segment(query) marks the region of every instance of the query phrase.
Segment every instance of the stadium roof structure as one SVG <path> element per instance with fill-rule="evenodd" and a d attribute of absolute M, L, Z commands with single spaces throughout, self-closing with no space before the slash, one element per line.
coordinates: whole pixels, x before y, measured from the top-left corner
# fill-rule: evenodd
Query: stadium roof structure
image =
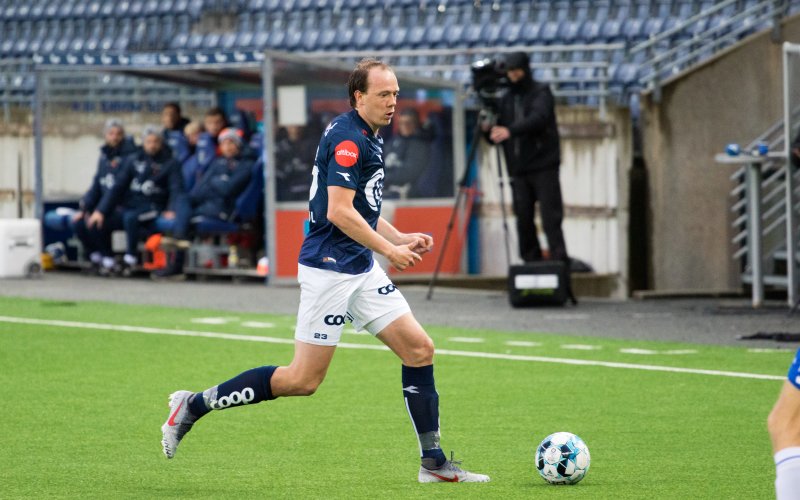
<path fill-rule="evenodd" d="M 217 92 L 262 89 L 264 130 L 276 131 L 275 113 L 271 111 L 276 109 L 275 89 L 284 85 L 313 85 L 328 84 L 342 91 L 342 100 L 346 99 L 344 87 L 352 68 L 335 61 L 325 61 L 283 52 L 265 51 L 202 52 L 165 54 L 95 55 L 86 53 L 40 56 L 34 57 L 36 81 L 33 104 L 35 214 L 40 220 L 43 216 L 43 135 L 44 104 L 48 98 L 47 76 L 71 72 L 93 72 L 122 75 L 165 82 Z M 268 180 L 275 179 L 274 133 L 265 133 L 263 141 L 265 186 L 265 247 L 271 270 L 275 269 L 277 262 L 276 247 L 277 233 L 275 218 L 277 197 L 275 183 Z M 464 96 L 461 85 L 456 82 L 412 76 L 402 73 L 397 75 L 401 81 L 451 90 L 455 92 L 453 130 L 464 130 L 463 107 Z M 461 133 L 453 133 L 455 165 L 463 165 L 465 144 Z"/>

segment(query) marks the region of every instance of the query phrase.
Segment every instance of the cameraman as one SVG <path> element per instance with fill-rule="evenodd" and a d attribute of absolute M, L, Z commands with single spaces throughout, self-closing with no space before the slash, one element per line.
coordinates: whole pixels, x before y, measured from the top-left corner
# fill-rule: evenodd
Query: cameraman
<path fill-rule="evenodd" d="M 532 79 L 529 60 L 525 52 L 513 52 L 506 57 L 506 72 L 509 82 L 509 91 L 499 98 L 497 124 L 489 129 L 489 139 L 496 144 L 502 144 L 505 153 L 508 172 L 511 179 L 514 212 L 516 217 L 521 258 L 526 262 L 543 260 L 534 220 L 537 201 L 549 248 L 550 260 L 559 260 L 569 263 L 562 230 L 563 208 L 559 177 L 560 157 L 560 144 L 552 93 L 547 85 Z"/>

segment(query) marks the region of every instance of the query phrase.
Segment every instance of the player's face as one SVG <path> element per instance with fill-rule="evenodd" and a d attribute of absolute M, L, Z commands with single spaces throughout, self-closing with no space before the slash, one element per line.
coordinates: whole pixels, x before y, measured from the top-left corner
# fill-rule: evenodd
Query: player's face
<path fill-rule="evenodd" d="M 207 132 L 215 138 L 224 127 L 225 123 L 223 117 L 218 115 L 213 115 L 204 117 L 204 127 Z"/>
<path fill-rule="evenodd" d="M 366 92 L 355 91 L 357 109 L 360 115 L 376 133 L 379 128 L 390 124 L 395 111 L 399 89 L 398 83 L 395 75 L 391 70 L 375 67 L 370 70 L 367 80 L 367 88 Z"/>
<path fill-rule="evenodd" d="M 239 152 L 239 148 L 233 140 L 227 139 L 220 142 L 220 151 L 224 157 L 228 158 L 232 158 L 236 156 Z"/>
<path fill-rule="evenodd" d="M 105 140 L 108 145 L 113 148 L 117 146 L 122 142 L 124 133 L 120 127 L 111 127 L 105 134 Z"/>
<path fill-rule="evenodd" d="M 162 139 L 160 135 L 154 134 L 149 134 L 144 138 L 143 143 L 143 149 L 147 155 L 153 156 L 159 152 L 161 148 L 162 144 Z"/>
<path fill-rule="evenodd" d="M 175 108 L 170 106 L 163 108 L 161 115 L 161 122 L 164 127 L 168 129 L 172 129 L 176 126 L 178 122 L 179 116 Z"/>

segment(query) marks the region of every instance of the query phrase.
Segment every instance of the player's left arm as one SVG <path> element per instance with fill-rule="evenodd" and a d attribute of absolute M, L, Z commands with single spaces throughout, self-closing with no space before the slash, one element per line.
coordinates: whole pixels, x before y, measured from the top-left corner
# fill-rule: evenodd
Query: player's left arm
<path fill-rule="evenodd" d="M 383 217 L 379 217 L 376 230 L 382 236 L 390 242 L 396 245 L 407 244 L 416 244 L 413 248 L 415 252 L 421 254 L 431 251 L 433 244 L 433 239 L 431 235 L 423 233 L 403 233 L 396 228 Z"/>

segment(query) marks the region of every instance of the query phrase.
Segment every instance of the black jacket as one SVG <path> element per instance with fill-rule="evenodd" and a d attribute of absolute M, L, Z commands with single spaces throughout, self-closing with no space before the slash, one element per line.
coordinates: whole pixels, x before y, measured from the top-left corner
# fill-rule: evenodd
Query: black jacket
<path fill-rule="evenodd" d="M 501 97 L 498 106 L 498 125 L 506 126 L 511 131 L 511 137 L 502 143 L 506 156 L 507 165 L 510 176 L 517 176 L 532 172 L 560 168 L 560 143 L 554 106 L 554 99 L 548 85 L 533 80 L 529 72 L 518 84 L 513 84 L 507 93 Z"/>
<path fill-rule="evenodd" d="M 137 152 L 138 148 L 130 138 L 126 137 L 118 146 L 113 148 L 105 143 L 100 149 L 100 155 L 96 171 L 91 186 L 80 201 L 80 209 L 85 212 L 92 212 L 106 193 L 113 188 L 119 168 L 127 157 Z"/>
<path fill-rule="evenodd" d="M 180 164 L 173 158 L 171 151 L 164 146 L 156 155 L 150 156 L 141 148 L 136 154 L 129 156 L 120 169 L 116 178 L 114 188 L 104 195 L 97 208 L 106 215 L 118 205 L 122 205 L 126 210 L 153 211 L 161 212 L 174 205 L 179 197 L 184 196 L 183 183 Z"/>

